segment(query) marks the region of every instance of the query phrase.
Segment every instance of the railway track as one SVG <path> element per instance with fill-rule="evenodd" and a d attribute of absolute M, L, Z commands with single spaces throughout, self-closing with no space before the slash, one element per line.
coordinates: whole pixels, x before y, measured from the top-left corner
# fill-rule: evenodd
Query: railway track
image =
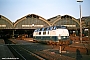
<path fill-rule="evenodd" d="M 12 44 L 12 42 L 10 41 L 5 41 L 6 44 L 15 57 L 16 58 L 19 60 L 45 60 L 47 59 L 43 58 L 40 56 L 22 47 L 20 46 L 22 45 L 16 44 Z"/>
<path fill-rule="evenodd" d="M 16 50 L 16 49 L 9 45 L 7 45 L 12 53 L 14 54 L 15 58 L 17 58 L 21 60 L 25 60 L 27 59 L 23 56 L 21 56 L 23 55 Z"/>
<path fill-rule="evenodd" d="M 15 57 L 20 59 L 21 60 L 31 60 L 29 59 L 34 60 L 45 60 L 47 59 L 43 58 L 40 56 L 32 52 L 31 51 L 24 48 L 19 45 L 17 46 L 13 45 L 12 47 L 12 45 L 8 45 L 8 46 L 11 51 L 15 56 Z"/>

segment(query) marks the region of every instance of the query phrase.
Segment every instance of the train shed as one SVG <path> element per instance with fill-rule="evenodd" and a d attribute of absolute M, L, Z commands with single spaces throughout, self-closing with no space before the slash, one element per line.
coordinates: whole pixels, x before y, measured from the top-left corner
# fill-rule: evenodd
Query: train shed
<path fill-rule="evenodd" d="M 50 26 L 60 25 L 67 26 L 67 27 L 69 31 L 70 35 L 73 34 L 75 35 L 73 36 L 79 36 L 80 32 L 80 28 L 79 19 L 77 19 L 69 15 L 62 15 L 64 16 L 58 15 L 57 16 L 47 19 L 46 19 L 38 15 L 34 14 L 29 14 L 25 16 L 20 18 L 21 19 L 17 19 L 15 23 L 14 21 L 14 23 L 9 20 L 9 19 L 4 16 L 0 15 L 0 38 L 2 36 L 17 37 L 20 35 L 22 35 L 26 34 L 28 38 L 29 37 L 33 37 L 33 31 L 38 28 Z M 87 17 L 82 17 L 82 26 L 83 30 L 82 30 L 84 35 L 87 36 L 89 35 L 90 37 L 90 34 L 88 33 L 90 30 L 90 22 L 89 24 L 90 20 L 90 16 L 85 16 Z"/>

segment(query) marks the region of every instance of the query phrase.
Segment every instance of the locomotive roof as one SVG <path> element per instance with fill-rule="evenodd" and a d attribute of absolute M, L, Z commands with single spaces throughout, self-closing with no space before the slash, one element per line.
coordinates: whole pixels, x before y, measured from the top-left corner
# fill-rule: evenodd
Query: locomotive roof
<path fill-rule="evenodd" d="M 66 29 L 68 27 L 64 26 L 51 26 L 49 27 L 39 28 L 34 31 L 45 31 L 58 29 L 60 28 L 61 29 Z"/>

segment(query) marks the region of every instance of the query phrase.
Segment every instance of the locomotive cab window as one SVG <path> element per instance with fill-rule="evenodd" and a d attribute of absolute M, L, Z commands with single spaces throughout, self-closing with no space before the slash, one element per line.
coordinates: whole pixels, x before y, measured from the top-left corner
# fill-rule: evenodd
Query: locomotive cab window
<path fill-rule="evenodd" d="M 36 32 L 37 32 L 37 30 L 33 31 Z"/>
<path fill-rule="evenodd" d="M 35 32 L 37 32 L 41 29 L 36 29 Z"/>
<path fill-rule="evenodd" d="M 48 30 L 50 30 L 50 27 L 48 27 Z"/>
<path fill-rule="evenodd" d="M 41 29 L 36 29 L 35 32 L 37 32 Z"/>
<path fill-rule="evenodd" d="M 54 30 L 54 26 L 52 26 L 52 30 Z"/>
<path fill-rule="evenodd" d="M 39 31 L 40 31 L 40 29 L 36 30 Z"/>
<path fill-rule="evenodd" d="M 50 27 L 50 30 L 54 29 L 52 28 L 54 27 Z"/>
<path fill-rule="evenodd" d="M 53 29 L 56 30 L 56 26 L 55 25 Z"/>
<path fill-rule="evenodd" d="M 42 31 L 44 31 L 44 28 L 42 28 Z"/>
<path fill-rule="evenodd" d="M 42 27 L 41 29 L 38 31 L 42 31 Z"/>
<path fill-rule="evenodd" d="M 45 30 L 48 31 L 49 31 L 49 27 Z"/>
<path fill-rule="evenodd" d="M 48 30 L 46 29 L 48 28 L 44 28 L 44 31 Z"/>

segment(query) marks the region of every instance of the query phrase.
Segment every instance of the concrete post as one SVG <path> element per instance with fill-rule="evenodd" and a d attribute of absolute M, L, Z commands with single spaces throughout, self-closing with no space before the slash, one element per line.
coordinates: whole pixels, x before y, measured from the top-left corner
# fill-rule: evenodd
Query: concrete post
<path fill-rule="evenodd" d="M 61 46 L 59 46 L 59 53 L 61 53 Z"/>

